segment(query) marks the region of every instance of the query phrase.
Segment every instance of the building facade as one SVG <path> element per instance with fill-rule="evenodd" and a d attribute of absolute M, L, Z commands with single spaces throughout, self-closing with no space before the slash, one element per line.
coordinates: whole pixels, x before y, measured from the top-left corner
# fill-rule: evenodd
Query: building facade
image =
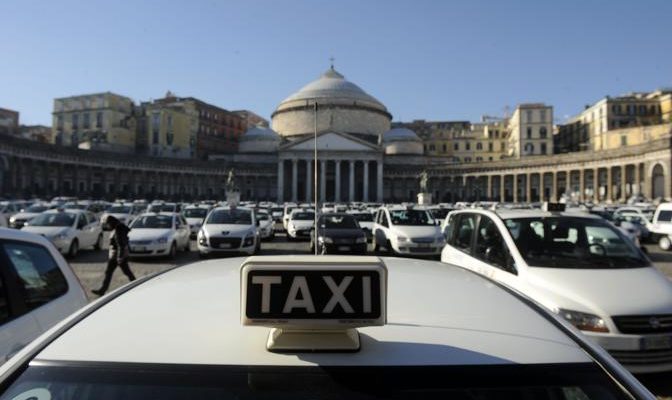
<path fill-rule="evenodd" d="M 9 134 L 14 134 L 18 133 L 19 127 L 19 112 L 3 108 L 0 108 L 0 133 Z"/>
<path fill-rule="evenodd" d="M 553 108 L 542 103 L 529 103 L 518 105 L 508 121 L 507 131 L 508 143 L 508 157 L 519 159 L 525 156 L 553 154 Z"/>

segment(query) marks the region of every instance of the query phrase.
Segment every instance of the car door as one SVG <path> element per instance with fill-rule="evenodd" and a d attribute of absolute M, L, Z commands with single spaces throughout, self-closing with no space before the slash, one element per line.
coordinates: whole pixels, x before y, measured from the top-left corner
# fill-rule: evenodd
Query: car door
<path fill-rule="evenodd" d="M 475 233 L 473 251 L 472 269 L 490 278 L 504 283 L 515 288 L 519 286 L 519 281 L 514 260 L 506 243 L 502 232 L 494 220 L 489 216 L 481 214 L 478 221 L 478 227 Z"/>
<path fill-rule="evenodd" d="M 177 215 L 175 217 L 175 224 L 176 232 L 178 247 L 181 249 L 185 247 L 188 240 L 188 226 L 182 218 L 181 216 Z"/>
<path fill-rule="evenodd" d="M 447 244 L 444 252 L 442 252 L 442 261 L 474 270 L 473 256 L 473 238 L 477 222 L 477 213 L 457 213 L 452 217 L 449 225 L 450 229 L 447 230 Z"/>
<path fill-rule="evenodd" d="M 384 209 L 380 209 L 378 212 L 374 228 L 374 234 L 377 245 L 382 246 L 386 245 L 387 236 L 389 228 L 389 223 Z"/>
<path fill-rule="evenodd" d="M 76 236 L 78 240 L 80 249 L 91 245 L 91 240 L 86 228 L 88 224 L 88 221 L 84 213 L 78 213 L 76 219 L 75 226 Z"/>
<path fill-rule="evenodd" d="M 88 241 L 87 246 L 93 246 L 96 244 L 98 237 L 100 233 L 100 225 L 97 217 L 91 212 L 88 212 L 84 214 L 86 216 L 87 222 L 85 229 Z"/>

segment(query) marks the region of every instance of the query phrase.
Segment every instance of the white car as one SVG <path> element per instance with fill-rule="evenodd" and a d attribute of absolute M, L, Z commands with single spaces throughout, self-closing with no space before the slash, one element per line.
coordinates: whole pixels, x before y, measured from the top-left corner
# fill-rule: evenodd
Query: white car
<path fill-rule="evenodd" d="M 24 209 L 10 217 L 9 222 L 9 227 L 16 229 L 21 229 L 25 223 L 43 212 L 47 211 L 50 207 L 46 204 L 34 204 Z"/>
<path fill-rule="evenodd" d="M 611 357 L 558 318 L 523 297 L 487 279 L 437 262 L 340 256 L 276 256 L 203 261 L 135 281 L 90 305 L 20 352 L 0 369 L 0 398 L 22 400 L 165 399 L 288 399 L 303 400 L 428 399 L 540 399 L 575 400 L 650 399 L 654 396 Z"/>
<path fill-rule="evenodd" d="M 599 344 L 633 372 L 652 372 L 672 370 L 672 283 L 654 267 L 644 253 L 610 223 L 598 217 L 581 213 L 549 212 L 534 210 L 492 210 L 457 210 L 449 214 L 447 233 L 448 243 L 443 251 L 441 260 L 481 274 L 523 293 L 574 325 L 595 342 Z"/>
<path fill-rule="evenodd" d="M 184 209 L 182 213 L 190 229 L 190 239 L 195 239 L 199 230 L 200 230 L 209 211 L 211 207 L 198 205 L 196 206 L 189 206 Z"/>
<path fill-rule="evenodd" d="M 284 213 L 284 208 L 279 206 L 271 206 L 270 211 L 271 215 L 274 222 L 282 222 L 283 217 Z"/>
<path fill-rule="evenodd" d="M 132 223 L 134 215 L 134 210 L 132 204 L 114 204 L 105 210 L 102 214 L 100 220 L 101 225 L 105 228 L 104 224 L 108 216 L 113 216 L 122 223 L 128 226 Z"/>
<path fill-rule="evenodd" d="M 284 210 L 282 220 L 283 224 L 283 228 L 286 232 L 288 224 L 290 215 L 292 211 L 299 207 L 294 203 L 286 203 L 284 207 Z"/>
<path fill-rule="evenodd" d="M 26 345 L 66 317 L 87 304 L 87 298 L 84 290 L 68 264 L 47 239 L 39 235 L 21 231 L 0 228 L 0 274 L 3 278 L 0 296 L 0 365 Z"/>
<path fill-rule="evenodd" d="M 249 254 L 250 255 L 256 253 L 260 247 L 260 241 L 257 222 L 254 213 L 251 209 L 243 207 L 236 207 L 225 206 L 212 209 L 206 219 L 198 234 L 197 239 L 198 250 L 201 257 L 206 257 L 211 255 L 239 253 Z"/>
<path fill-rule="evenodd" d="M 374 221 L 373 234 L 374 251 L 379 251 L 383 248 L 392 253 L 402 255 L 422 255 L 426 256 L 439 255 L 445 244 L 444 237 L 437 223 L 426 209 L 417 207 L 410 207 L 392 206 L 390 207 L 381 207 L 378 211 Z"/>
<path fill-rule="evenodd" d="M 72 258 L 76 256 L 81 248 L 92 248 L 99 251 L 103 246 L 103 237 L 102 228 L 97 218 L 91 213 L 79 210 L 74 210 L 52 209 L 40 214 L 23 225 L 22 230 L 28 232 L 39 234 L 49 239 L 60 252 Z"/>
<path fill-rule="evenodd" d="M 255 210 L 256 219 L 260 222 L 258 222 L 258 227 L 259 235 L 262 240 L 273 239 L 275 234 L 274 231 L 274 222 L 270 215 L 267 211 L 261 210 Z"/>
<path fill-rule="evenodd" d="M 313 229 L 315 221 L 315 214 L 314 210 L 299 209 L 295 209 L 290 213 L 287 225 L 287 239 L 289 240 L 310 239 L 311 230 Z"/>
<path fill-rule="evenodd" d="M 672 203 L 662 203 L 657 206 L 652 219 L 649 230 L 651 233 L 651 238 L 658 243 L 660 248 L 664 250 L 668 250 L 672 249 Z"/>
<path fill-rule="evenodd" d="M 182 250 L 186 252 L 190 251 L 189 228 L 185 220 L 181 215 L 174 213 L 144 213 L 135 218 L 130 227 L 130 231 L 128 235 L 129 241 L 129 253 L 131 257 L 164 257 L 175 258 L 178 250 Z"/>
<path fill-rule="evenodd" d="M 0 202 L 0 227 L 8 227 L 9 225 L 8 221 L 12 218 L 11 217 L 20 211 L 20 205 L 15 202 L 5 201 Z"/>
<path fill-rule="evenodd" d="M 644 241 L 649 240 L 651 235 L 650 229 L 653 216 L 653 210 L 645 209 L 638 207 L 631 206 L 627 207 L 621 207 L 615 210 L 614 214 L 614 218 L 626 221 L 635 224 L 639 229 L 641 233 L 640 238 Z"/>

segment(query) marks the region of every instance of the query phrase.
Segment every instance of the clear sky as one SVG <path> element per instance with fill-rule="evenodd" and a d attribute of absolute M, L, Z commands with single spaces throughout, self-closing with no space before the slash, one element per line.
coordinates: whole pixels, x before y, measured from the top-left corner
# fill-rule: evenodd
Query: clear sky
<path fill-rule="evenodd" d="M 482 114 L 503 115 L 505 107 L 524 102 L 544 102 L 554 106 L 556 119 L 561 120 L 604 96 L 672 86 L 672 0 L 488 1 L 294 0 L 242 1 L 38 0 L 3 0 L 0 9 L 0 107 L 19 110 L 22 124 L 51 124 L 53 98 L 111 90 L 139 101 L 162 97 L 168 89 L 180 96 L 193 96 L 227 109 L 250 109 L 269 119 L 277 103 L 328 69 L 330 56 L 334 56 L 336 69 L 385 104 L 396 120 L 478 120 Z"/>

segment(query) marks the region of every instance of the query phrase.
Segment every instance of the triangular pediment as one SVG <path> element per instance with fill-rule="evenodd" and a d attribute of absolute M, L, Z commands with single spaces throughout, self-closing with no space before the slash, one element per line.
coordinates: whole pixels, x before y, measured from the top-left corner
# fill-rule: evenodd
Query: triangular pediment
<path fill-rule="evenodd" d="M 378 151 L 379 147 L 372 143 L 367 142 L 356 137 L 346 134 L 338 132 L 329 131 L 320 133 L 317 135 L 317 145 L 318 151 L 342 151 L 365 152 Z M 282 146 L 280 150 L 289 151 L 313 151 L 315 144 L 315 138 L 311 135 L 294 142 L 288 143 Z"/>

